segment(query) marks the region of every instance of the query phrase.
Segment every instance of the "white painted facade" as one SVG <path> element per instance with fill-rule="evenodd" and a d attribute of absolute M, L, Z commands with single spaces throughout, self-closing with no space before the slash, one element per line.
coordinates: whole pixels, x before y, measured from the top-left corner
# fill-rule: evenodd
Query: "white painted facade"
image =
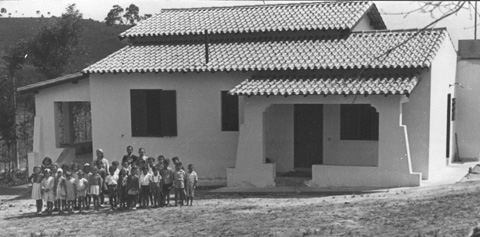
<path fill-rule="evenodd" d="M 456 95 L 456 107 L 455 116 L 459 150 L 458 152 L 461 159 L 478 161 L 480 157 L 480 98 L 479 94 L 480 90 L 480 82 L 479 78 L 480 72 L 480 40 L 459 40 L 459 56 L 457 66 L 457 84 L 455 85 Z"/>

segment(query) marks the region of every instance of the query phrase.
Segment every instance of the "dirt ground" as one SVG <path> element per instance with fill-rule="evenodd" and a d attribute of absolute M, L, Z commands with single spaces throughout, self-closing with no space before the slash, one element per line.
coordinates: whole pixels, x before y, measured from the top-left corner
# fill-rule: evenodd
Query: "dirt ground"
<path fill-rule="evenodd" d="M 173 207 L 127 211 L 111 211 L 105 208 L 99 212 L 91 212 L 84 214 L 71 214 L 46 216 L 34 214 L 35 210 L 34 201 L 20 198 L 4 201 L 0 205 L 0 236 L 167 236 L 467 236 L 470 230 L 480 222 L 480 182 L 469 179 L 464 182 L 444 186 L 391 189 L 373 193 L 353 194 L 330 196 L 303 193 L 250 195 L 240 194 L 215 194 L 200 189 L 192 207 Z"/>

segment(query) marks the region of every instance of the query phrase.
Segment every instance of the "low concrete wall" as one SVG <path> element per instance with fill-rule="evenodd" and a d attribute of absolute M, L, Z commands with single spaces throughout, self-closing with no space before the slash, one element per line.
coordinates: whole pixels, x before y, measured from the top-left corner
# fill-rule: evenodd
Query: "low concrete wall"
<path fill-rule="evenodd" d="M 381 188 L 411 186 L 420 186 L 421 173 L 407 174 L 403 172 L 388 170 L 377 167 L 344 166 L 317 165 L 313 165 L 312 170 L 312 175 L 313 179 L 312 186 L 321 187 L 372 187 Z"/>

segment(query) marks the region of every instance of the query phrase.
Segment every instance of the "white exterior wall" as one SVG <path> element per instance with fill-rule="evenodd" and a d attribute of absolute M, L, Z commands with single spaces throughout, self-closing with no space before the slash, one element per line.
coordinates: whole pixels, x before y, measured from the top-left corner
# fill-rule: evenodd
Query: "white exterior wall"
<path fill-rule="evenodd" d="M 288 172 L 294 170 L 294 110 L 293 105 L 274 105 L 267 108 L 265 112 L 266 130 L 266 157 L 271 158 L 273 163 L 275 163 L 277 172 Z"/>
<path fill-rule="evenodd" d="M 364 15 L 360 20 L 356 26 L 354 27 L 352 31 L 361 31 L 376 30 L 370 24 L 370 20 L 368 18 L 367 14 L 364 14 Z"/>
<path fill-rule="evenodd" d="M 340 140 L 340 105 L 324 105 L 324 112 L 323 129 L 324 133 L 323 146 L 323 165 L 335 165 L 358 166 L 378 166 L 378 141 L 366 141 L 344 140 Z"/>
<path fill-rule="evenodd" d="M 44 157 L 49 156 L 54 163 L 65 148 L 58 148 L 56 143 L 54 102 L 85 102 L 90 101 L 89 79 L 80 79 L 77 84 L 68 83 L 40 90 L 35 96 L 35 101 L 36 111 L 34 127 L 34 139 L 33 152 L 35 161 L 34 165 L 40 165 Z M 29 167 L 33 167 L 31 164 Z"/>
<path fill-rule="evenodd" d="M 140 74 L 134 73 L 132 74 L 91 74 L 90 78 L 93 149 L 103 148 L 106 159 L 120 161 L 126 152 L 126 146 L 132 145 L 134 149 L 136 155 L 139 147 L 146 148 L 146 155 L 156 157 L 163 154 L 167 159 L 178 155 L 184 166 L 193 163 L 201 181 L 199 185 L 213 185 L 226 184 L 226 168 L 234 166 L 238 140 L 238 132 L 227 132 L 221 131 L 221 91 L 231 89 L 249 76 L 242 73 L 176 73 L 172 74 L 164 73 L 155 74 L 151 73 Z M 176 91 L 177 114 L 177 137 L 131 137 L 130 89 L 160 89 Z"/>
<path fill-rule="evenodd" d="M 431 79 L 430 71 L 427 68 L 420 73 L 420 81 L 409 96 L 409 102 L 403 104 L 403 123 L 407 128 L 408 134 L 408 138 L 410 142 L 410 149 L 412 164 L 412 170 L 415 172 L 422 172 L 422 179 L 428 179 L 428 173 L 429 141 L 429 133 L 430 129 L 429 125 L 430 113 L 428 112 L 430 109 L 430 101 Z"/>
<path fill-rule="evenodd" d="M 457 82 L 463 86 L 461 87 L 457 86 L 456 91 L 457 91 L 456 108 L 456 129 L 458 138 L 459 152 L 461 158 L 473 158 L 478 159 L 480 156 L 480 89 L 480 59 L 460 59 L 457 64 L 458 68 L 457 73 Z"/>
<path fill-rule="evenodd" d="M 430 132 L 429 161 L 428 168 L 429 172 L 428 176 L 441 176 L 447 165 L 452 159 L 454 154 L 453 149 L 455 131 L 451 128 L 455 125 L 451 122 L 450 129 L 450 151 L 448 155 L 449 159 L 447 159 L 446 149 L 447 139 L 447 113 L 448 105 L 447 101 L 449 92 L 454 99 L 455 95 L 454 93 L 455 89 L 454 85 L 456 74 L 457 55 L 449 36 L 447 35 L 446 39 L 443 42 L 435 58 L 432 63 L 431 70 L 431 90 L 430 99 L 431 103 L 430 112 Z"/>

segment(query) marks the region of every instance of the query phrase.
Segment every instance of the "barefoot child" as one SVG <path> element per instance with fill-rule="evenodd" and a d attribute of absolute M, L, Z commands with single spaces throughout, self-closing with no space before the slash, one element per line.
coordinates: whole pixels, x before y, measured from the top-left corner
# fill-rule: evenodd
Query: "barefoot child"
<path fill-rule="evenodd" d="M 82 213 L 82 209 L 83 211 L 85 208 L 85 201 L 86 193 L 88 186 L 88 181 L 85 177 L 84 178 L 85 174 L 81 169 L 79 172 L 78 170 L 78 180 L 77 191 L 78 201 L 79 213 Z"/>
<path fill-rule="evenodd" d="M 186 175 L 186 205 L 188 206 L 190 199 L 190 206 L 192 206 L 193 205 L 194 191 L 195 190 L 197 186 L 198 178 L 197 174 L 194 170 L 194 168 L 192 164 L 189 164 L 188 167 L 188 171 Z"/>
<path fill-rule="evenodd" d="M 41 213 L 43 205 L 42 196 L 42 192 L 41 183 L 44 175 L 41 172 L 41 170 L 39 166 L 34 166 L 34 171 L 29 178 L 29 182 L 32 183 L 32 194 L 31 196 L 33 200 L 36 200 L 36 204 L 37 212 L 35 213 Z"/>
<path fill-rule="evenodd" d="M 155 208 L 156 207 L 160 206 L 161 192 L 161 182 L 162 178 L 156 166 L 151 169 L 153 170 L 153 174 L 151 178 L 151 192 L 153 196 L 153 200 L 152 204 Z"/>
<path fill-rule="evenodd" d="M 176 166 L 176 171 L 174 177 L 175 198 L 175 206 L 177 206 L 179 200 L 180 205 L 183 205 L 184 204 L 185 196 L 185 187 L 184 182 L 185 176 L 185 172 L 186 171 L 182 170 L 182 163 L 180 162 L 178 162 Z"/>
<path fill-rule="evenodd" d="M 92 169 L 92 174 L 89 179 L 88 182 L 90 186 L 90 193 L 93 197 L 94 207 L 95 211 L 99 211 L 100 205 L 100 195 L 102 191 L 103 180 L 98 171 L 96 167 L 95 167 L 93 168 Z"/>
<path fill-rule="evenodd" d="M 50 169 L 46 168 L 44 172 L 44 179 L 43 177 L 41 188 L 42 186 L 43 195 L 44 199 L 47 204 L 47 212 L 50 216 L 53 210 L 53 203 L 55 198 L 54 191 L 54 181 L 55 183 L 54 177 L 51 176 L 51 172 Z"/>
<path fill-rule="evenodd" d="M 117 179 L 115 175 L 116 167 L 112 166 L 109 169 L 109 174 L 106 178 L 105 182 L 107 186 L 108 189 L 109 201 L 112 211 L 113 210 L 117 207 Z"/>
<path fill-rule="evenodd" d="M 127 179 L 127 187 L 126 185 L 128 196 L 128 206 L 132 208 L 134 210 L 136 210 L 136 203 L 139 192 L 139 179 L 137 175 L 137 168 L 133 167 L 132 167 L 131 171 Z"/>
<path fill-rule="evenodd" d="M 77 181 L 72 177 L 72 173 L 69 171 L 67 171 L 66 174 L 66 180 L 65 182 L 67 207 L 67 211 L 70 213 L 73 213 L 73 209 L 74 205 L 77 195 Z"/>

